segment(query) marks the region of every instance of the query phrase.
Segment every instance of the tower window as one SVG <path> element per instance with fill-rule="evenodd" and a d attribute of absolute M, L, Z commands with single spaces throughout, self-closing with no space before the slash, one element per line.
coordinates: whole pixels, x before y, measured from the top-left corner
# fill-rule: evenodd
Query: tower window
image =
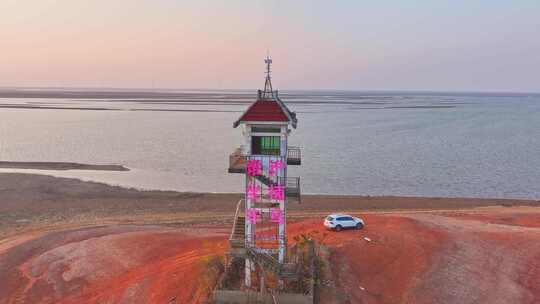
<path fill-rule="evenodd" d="M 252 154 L 257 155 L 280 155 L 280 148 L 281 140 L 280 136 L 252 136 Z"/>
<path fill-rule="evenodd" d="M 251 131 L 254 133 L 279 133 L 281 132 L 280 128 L 264 127 L 252 127 Z"/>

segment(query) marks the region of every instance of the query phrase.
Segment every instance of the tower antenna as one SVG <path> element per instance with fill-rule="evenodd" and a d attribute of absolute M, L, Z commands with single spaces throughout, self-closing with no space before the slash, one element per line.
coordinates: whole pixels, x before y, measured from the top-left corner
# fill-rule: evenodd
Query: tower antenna
<path fill-rule="evenodd" d="M 266 68 L 266 76 L 265 85 L 262 98 L 263 97 L 264 99 L 269 98 L 274 98 L 274 94 L 271 82 L 271 68 L 272 60 L 270 56 L 269 57 L 269 53 L 267 50 L 267 56 L 265 60 Z"/>

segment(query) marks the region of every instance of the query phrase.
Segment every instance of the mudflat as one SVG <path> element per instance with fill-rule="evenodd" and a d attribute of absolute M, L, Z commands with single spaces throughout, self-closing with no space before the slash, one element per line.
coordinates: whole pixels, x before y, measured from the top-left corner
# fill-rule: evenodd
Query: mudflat
<path fill-rule="evenodd" d="M 88 164 L 69 162 L 26 162 L 4 161 L 0 161 L 0 168 L 15 169 L 25 169 L 48 170 L 88 170 L 111 171 L 129 171 L 129 169 L 121 165 L 109 164 Z"/>
<path fill-rule="evenodd" d="M 243 195 L 235 193 L 226 194 L 178 192 L 170 191 L 144 191 L 68 178 L 59 178 L 45 175 L 14 173 L 0 173 L 0 237 L 8 235 L 31 228 L 58 224 L 65 225 L 71 224 L 75 225 L 105 223 L 142 223 L 163 224 L 202 220 L 229 221 L 235 210 L 237 202 Z M 329 212 L 352 212 L 410 210 L 450 210 L 494 206 L 540 206 L 540 201 L 528 200 L 453 198 L 394 197 L 388 196 L 373 197 L 363 196 L 303 195 L 301 204 L 289 204 L 288 208 L 289 216 L 298 218 L 315 216 L 320 217 Z"/>

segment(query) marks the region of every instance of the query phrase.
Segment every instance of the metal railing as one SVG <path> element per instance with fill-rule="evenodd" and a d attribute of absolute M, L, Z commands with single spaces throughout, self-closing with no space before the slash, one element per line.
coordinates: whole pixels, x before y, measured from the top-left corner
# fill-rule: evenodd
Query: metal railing
<path fill-rule="evenodd" d="M 288 177 L 284 178 L 280 178 L 280 183 L 286 186 L 286 188 L 296 189 L 300 189 L 300 177 Z"/>
<path fill-rule="evenodd" d="M 240 214 L 244 201 L 244 199 L 240 199 L 237 204 L 237 205 L 234 217 L 231 234 L 229 240 L 233 240 L 233 237 L 235 233 L 235 229 L 237 224 L 238 218 Z"/>
<path fill-rule="evenodd" d="M 264 93 L 264 91 L 260 90 L 258 90 L 258 99 L 273 99 L 278 98 L 278 90 L 268 91 L 270 92 L 266 93 L 274 97 L 271 97 L 265 98 Z"/>
<path fill-rule="evenodd" d="M 244 172 L 247 161 L 247 157 L 245 156 L 241 147 L 238 147 L 229 157 L 229 172 L 232 173 L 242 173 Z"/>
<path fill-rule="evenodd" d="M 273 304 L 279 304 L 276 294 L 276 292 L 274 290 L 270 289 L 268 289 L 272 300 Z"/>
<path fill-rule="evenodd" d="M 254 248 L 248 248 L 247 251 L 248 256 L 254 261 L 261 266 L 279 275 L 281 268 L 281 266 L 277 258 L 276 258 L 269 254 L 256 251 Z"/>
<path fill-rule="evenodd" d="M 279 179 L 279 183 L 285 185 L 286 192 L 287 196 L 293 197 L 297 197 L 300 202 L 301 191 L 300 178 L 301 177 L 288 177 L 286 178 L 281 178 Z"/>
<path fill-rule="evenodd" d="M 234 152 L 230 154 L 229 159 L 229 168 L 243 168 L 247 162 L 246 150 L 239 146 Z M 301 160 L 301 148 L 293 146 L 287 146 L 287 155 L 286 159 L 289 164 L 300 164 Z M 273 159 L 280 156 L 278 155 L 252 155 L 252 157 L 257 158 L 263 158 Z"/>
<path fill-rule="evenodd" d="M 298 147 L 292 146 L 288 146 L 287 149 L 287 160 L 288 164 L 300 164 L 301 162 L 301 149 Z"/>
<path fill-rule="evenodd" d="M 254 248 L 247 248 L 247 254 L 254 262 L 258 264 L 262 267 L 277 274 L 279 277 L 283 277 L 298 276 L 298 266 L 294 263 L 280 263 L 279 260 L 270 254 L 262 252 Z"/>

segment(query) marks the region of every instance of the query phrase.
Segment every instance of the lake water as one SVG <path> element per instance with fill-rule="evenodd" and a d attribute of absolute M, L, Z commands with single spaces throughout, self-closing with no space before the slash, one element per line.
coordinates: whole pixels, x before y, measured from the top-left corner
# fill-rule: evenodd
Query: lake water
<path fill-rule="evenodd" d="M 302 147 L 302 166 L 289 168 L 289 176 L 301 176 L 303 193 L 505 198 L 525 198 L 540 199 L 540 94 L 474 94 L 375 92 L 298 92 L 282 92 L 281 97 L 298 116 L 298 128 L 291 133 L 290 145 Z M 118 163 L 133 169 L 128 172 L 64 171 L 38 171 L 44 173 L 146 189 L 164 189 L 203 192 L 241 192 L 243 188 L 242 175 L 227 174 L 228 156 L 241 142 L 241 129 L 232 129 L 232 124 L 255 97 L 255 92 L 237 91 L 171 91 L 163 94 L 131 94 L 100 98 L 59 96 L 55 98 L 0 98 L 0 160 L 15 161 L 68 161 L 96 164 Z M 37 172 L 30 170 L 17 170 L 21 172 Z"/>

